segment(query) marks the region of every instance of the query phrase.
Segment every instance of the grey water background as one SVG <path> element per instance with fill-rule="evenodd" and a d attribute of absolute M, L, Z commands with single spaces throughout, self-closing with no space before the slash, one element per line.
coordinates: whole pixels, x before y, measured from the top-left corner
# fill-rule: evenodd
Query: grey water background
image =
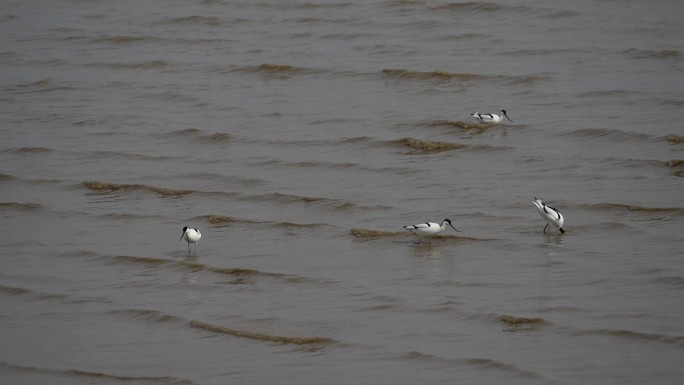
<path fill-rule="evenodd" d="M 0 379 L 6 384 L 303 384 L 455 384 L 679 384 L 684 373 L 683 147 L 684 7 L 680 1 L 509 1 L 471 2 L 415 0 L 199 1 L 8 1 L 0 3 L 0 217 L 2 221 L 0 288 Z M 402 229 L 403 225 L 450 218 L 460 233 L 448 230 L 429 246 Z M 535 195 L 565 213 L 567 234 L 542 234 L 544 223 L 531 202 Z M 506 109 L 514 123 L 479 127 L 468 114 Z M 200 228 L 203 236 L 194 254 L 178 239 L 184 225 Z"/>

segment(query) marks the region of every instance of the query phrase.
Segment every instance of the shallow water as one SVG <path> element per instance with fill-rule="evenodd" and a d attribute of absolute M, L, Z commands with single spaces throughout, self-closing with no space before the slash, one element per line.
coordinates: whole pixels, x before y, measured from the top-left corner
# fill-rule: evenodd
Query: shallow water
<path fill-rule="evenodd" d="M 678 1 L 478 2 L 414 1 L 179 1 L 119 2 L 62 0 L 31 2 L 8 1 L 0 5 L 0 85 L 0 216 L 5 225 L 2 243 L 0 379 L 11 384 L 94 384 L 357 383 L 587 384 L 679 384 L 684 348 L 683 186 L 684 132 L 678 119 L 682 105 L 684 9 Z M 459 234 L 450 229 L 427 245 L 401 228 L 405 225 L 451 218 Z M 537 195 L 564 213 L 566 234 L 542 234 L 544 223 L 531 202 Z M 513 121 L 497 126 L 479 126 L 469 115 L 473 112 L 496 112 L 504 108 Z M 184 226 L 198 227 L 204 236 L 191 255 L 179 238 Z"/>

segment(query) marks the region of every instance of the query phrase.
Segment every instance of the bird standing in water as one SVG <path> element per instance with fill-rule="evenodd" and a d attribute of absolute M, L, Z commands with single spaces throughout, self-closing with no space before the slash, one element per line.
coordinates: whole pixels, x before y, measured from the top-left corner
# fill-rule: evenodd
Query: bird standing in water
<path fill-rule="evenodd" d="M 197 244 L 201 238 L 201 234 L 199 230 L 194 228 L 190 228 L 186 226 L 183 229 L 183 233 L 180 239 L 179 240 L 185 239 L 188 244 L 188 251 L 190 254 L 190 243 L 194 243 L 195 245 L 195 253 L 196 255 L 196 250 Z"/>
<path fill-rule="evenodd" d="M 444 219 L 441 224 L 430 222 L 422 223 L 414 225 L 408 225 L 403 227 L 419 237 L 428 237 L 429 244 L 431 244 L 431 236 L 438 234 L 442 232 L 446 229 L 447 224 L 455 230 L 455 231 L 459 232 L 452 224 L 450 219 Z"/>
<path fill-rule="evenodd" d="M 565 233 L 565 230 L 563 228 L 564 218 L 560 211 L 552 207 L 547 205 L 540 199 L 535 197 L 533 202 L 537 208 L 540 214 L 547 222 L 546 226 L 544 228 L 544 232 L 546 235 L 546 231 L 550 224 L 556 227 L 561 233 Z"/>
<path fill-rule="evenodd" d="M 513 122 L 507 115 L 505 110 L 500 111 L 501 114 L 492 114 L 480 113 L 476 112 L 470 115 L 480 123 L 491 124 L 497 124 L 503 121 L 504 117 L 510 121 Z"/>

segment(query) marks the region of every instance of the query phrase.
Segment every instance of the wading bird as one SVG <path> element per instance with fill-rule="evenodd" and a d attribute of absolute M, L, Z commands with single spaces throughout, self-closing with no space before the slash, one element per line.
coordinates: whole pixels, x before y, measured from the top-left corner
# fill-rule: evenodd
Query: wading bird
<path fill-rule="evenodd" d="M 476 112 L 470 115 L 480 123 L 491 124 L 497 124 L 503 121 L 504 117 L 510 121 L 513 122 L 507 115 L 505 110 L 500 110 L 501 114 L 485 114 Z"/>
<path fill-rule="evenodd" d="M 459 232 L 452 224 L 450 219 L 444 219 L 441 224 L 438 224 L 433 222 L 429 222 L 412 225 L 405 226 L 403 227 L 419 237 L 428 237 L 429 244 L 431 244 L 431 236 L 435 235 L 440 233 L 446 229 L 446 223 L 456 231 Z"/>
<path fill-rule="evenodd" d="M 564 218 L 560 211 L 552 207 L 547 205 L 540 199 L 535 197 L 533 202 L 537 208 L 540 214 L 547 222 L 546 226 L 544 228 L 544 232 L 546 235 L 546 231 L 550 224 L 556 227 L 562 233 L 566 232 L 563 228 Z"/>
<path fill-rule="evenodd" d="M 190 243 L 194 243 L 195 245 L 195 253 L 196 255 L 196 250 L 197 244 L 201 238 L 201 234 L 199 230 L 185 226 L 183 229 L 183 233 L 179 241 L 183 239 L 185 239 L 188 244 L 188 251 L 190 254 Z"/>

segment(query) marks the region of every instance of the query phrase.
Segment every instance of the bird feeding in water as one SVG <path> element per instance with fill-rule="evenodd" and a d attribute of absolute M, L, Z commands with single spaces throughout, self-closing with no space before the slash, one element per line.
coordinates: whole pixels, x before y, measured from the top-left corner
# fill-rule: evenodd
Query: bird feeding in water
<path fill-rule="evenodd" d="M 564 219 L 563 215 L 557 209 L 547 205 L 540 199 L 535 197 L 533 202 L 537 208 L 540 214 L 547 222 L 546 226 L 544 228 L 544 234 L 546 234 L 546 231 L 550 224 L 556 227 L 561 233 L 565 233 L 565 230 L 563 229 Z"/>
<path fill-rule="evenodd" d="M 505 110 L 501 110 L 499 114 L 492 114 L 480 113 L 476 112 L 470 115 L 480 123 L 491 124 L 497 124 L 503 121 L 504 117 L 510 121 L 513 122 L 508 116 Z"/>
<path fill-rule="evenodd" d="M 429 244 L 431 244 L 431 236 L 438 234 L 442 232 L 446 229 L 446 224 L 447 224 L 456 231 L 459 232 L 452 224 L 450 219 L 444 219 L 441 224 L 438 224 L 433 222 L 429 222 L 412 225 L 405 226 L 403 227 L 419 237 L 428 237 Z"/>
<path fill-rule="evenodd" d="M 183 233 L 179 241 L 183 239 L 188 243 L 188 251 L 190 254 L 190 243 L 194 243 L 195 245 L 195 253 L 196 255 L 196 250 L 197 244 L 201 238 L 201 234 L 199 230 L 194 228 L 190 228 L 186 226 L 183 229 Z"/>

